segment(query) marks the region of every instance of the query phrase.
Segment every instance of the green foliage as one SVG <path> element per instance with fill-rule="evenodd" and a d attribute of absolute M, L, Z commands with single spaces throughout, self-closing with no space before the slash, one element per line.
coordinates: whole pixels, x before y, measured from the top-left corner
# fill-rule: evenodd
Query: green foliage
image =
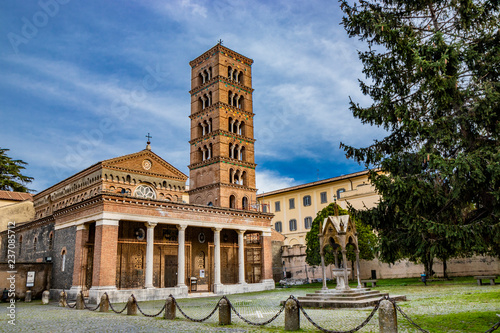
<path fill-rule="evenodd" d="M 331 203 L 319 212 L 317 214 L 316 218 L 313 220 L 311 228 L 306 236 L 306 262 L 310 265 L 321 266 L 320 245 L 318 236 L 320 221 L 322 224 L 328 216 L 335 216 L 335 205 L 337 205 L 339 215 L 349 215 L 348 211 L 342 208 L 335 203 Z M 358 243 L 360 251 L 360 259 L 371 260 L 374 258 L 374 252 L 376 247 L 377 237 L 372 232 L 371 228 L 359 221 L 354 221 L 358 235 Z M 333 264 L 335 262 L 332 248 L 328 245 L 325 249 L 325 265 Z M 348 259 L 352 261 L 356 259 L 352 249 L 348 253 Z M 339 260 L 341 260 L 341 255 L 339 255 Z"/>
<path fill-rule="evenodd" d="M 379 0 L 365 1 L 352 5 L 342 0 L 341 6 L 345 14 L 343 24 L 350 37 L 357 37 L 368 44 L 368 50 L 358 53 L 370 83 L 360 82 L 361 91 L 372 98 L 373 104 L 365 108 L 351 101 L 350 110 L 364 123 L 383 127 L 388 135 L 365 148 L 357 148 L 341 143 L 347 156 L 378 172 L 370 173 L 370 179 L 383 198 L 377 207 L 364 211 L 351 211 L 354 215 L 377 230 L 380 238 L 380 258 L 389 262 L 405 257 L 425 264 L 429 274 L 432 270 L 432 260 L 486 253 L 500 256 L 500 142 L 500 36 L 499 1 L 462 0 L 426 1 Z"/>
<path fill-rule="evenodd" d="M 32 177 L 25 176 L 20 172 L 26 167 L 24 167 L 27 163 L 21 160 L 12 160 L 6 153 L 10 149 L 0 148 L 0 190 L 23 192 L 27 192 L 32 191 L 24 185 L 33 181 Z"/>

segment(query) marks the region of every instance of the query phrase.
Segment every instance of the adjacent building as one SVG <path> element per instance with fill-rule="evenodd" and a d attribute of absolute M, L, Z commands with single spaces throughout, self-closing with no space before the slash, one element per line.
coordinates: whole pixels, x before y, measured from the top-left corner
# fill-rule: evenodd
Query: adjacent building
<path fill-rule="evenodd" d="M 281 267 L 282 272 L 281 277 L 286 277 L 295 280 L 308 280 L 317 279 L 322 277 L 321 267 L 309 266 L 306 262 L 306 242 L 305 238 L 318 212 L 335 200 L 343 208 L 347 208 L 348 203 L 357 209 L 361 209 L 374 207 L 380 201 L 380 196 L 369 182 L 367 170 L 350 174 L 295 186 L 265 193 L 259 194 L 258 199 L 263 210 L 274 214 L 272 221 L 273 228 L 285 237 L 281 251 L 282 262 L 280 267 L 274 267 L 275 271 Z M 369 261 L 361 260 L 361 270 L 360 275 L 362 279 L 377 278 L 394 278 L 417 277 L 423 272 L 423 266 L 414 264 L 406 260 L 401 260 L 392 265 L 381 262 L 377 259 Z M 447 271 L 450 276 L 462 276 L 498 274 L 500 270 L 500 260 L 495 258 L 474 256 L 470 258 L 452 259 L 447 262 Z M 435 259 L 434 270 L 438 275 L 442 275 L 443 269 L 443 263 Z M 333 278 L 331 267 L 328 268 L 327 278 Z"/>

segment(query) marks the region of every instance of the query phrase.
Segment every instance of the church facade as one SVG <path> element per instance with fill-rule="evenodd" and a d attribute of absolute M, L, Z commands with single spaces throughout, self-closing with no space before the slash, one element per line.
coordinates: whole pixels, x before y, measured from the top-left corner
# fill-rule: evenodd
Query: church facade
<path fill-rule="evenodd" d="M 106 292 L 113 301 L 126 301 L 132 292 L 140 300 L 162 299 L 171 294 L 177 297 L 187 296 L 191 291 L 221 294 L 263 290 L 275 288 L 272 276 L 271 214 L 252 209 L 252 202 L 256 200 L 251 70 L 252 60 L 218 44 L 191 62 L 192 81 L 191 92 L 190 189 L 186 187 L 187 176 L 152 151 L 149 142 L 145 150 L 100 162 L 33 196 L 36 219 L 13 229 L 16 239 L 16 257 L 19 262 L 52 262 L 52 269 L 47 287 L 53 296 L 63 290 L 69 291 L 70 297 L 81 291 L 95 303 Z M 7 249 L 7 232 L 2 232 L 2 261 L 6 261 Z"/>

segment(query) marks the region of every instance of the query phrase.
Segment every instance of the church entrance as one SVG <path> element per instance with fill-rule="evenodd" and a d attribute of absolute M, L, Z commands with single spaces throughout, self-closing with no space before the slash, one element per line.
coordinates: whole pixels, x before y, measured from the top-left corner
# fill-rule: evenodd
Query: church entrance
<path fill-rule="evenodd" d="M 165 282 L 165 287 L 175 287 L 177 284 L 178 259 L 177 255 L 165 255 L 165 278 L 164 276 Z"/>

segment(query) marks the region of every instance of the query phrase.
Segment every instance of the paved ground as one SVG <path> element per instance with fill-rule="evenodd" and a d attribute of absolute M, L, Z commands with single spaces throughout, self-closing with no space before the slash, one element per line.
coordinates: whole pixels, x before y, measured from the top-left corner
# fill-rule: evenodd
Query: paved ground
<path fill-rule="evenodd" d="M 232 312 L 232 326 L 222 327 L 218 325 L 218 311 L 204 323 L 191 322 L 183 317 L 178 310 L 176 320 L 164 320 L 162 315 L 155 318 L 146 317 L 140 314 L 132 316 L 110 312 L 104 313 L 58 307 L 56 302 L 43 306 L 38 299 L 31 303 L 17 302 L 16 307 L 16 326 L 8 325 L 7 308 L 8 304 L 0 302 L 0 332 L 283 332 L 285 318 L 283 313 L 272 323 L 264 327 L 247 325 Z M 399 287 L 391 288 L 390 293 L 404 294 L 408 291 L 408 302 L 401 302 L 401 306 L 408 315 L 459 313 L 473 310 L 490 311 L 498 311 L 498 304 L 494 302 L 488 303 L 466 303 L 454 302 L 454 296 L 465 294 L 473 298 L 476 293 L 500 293 L 500 285 L 494 286 L 478 287 L 471 284 L 462 286 L 408 287 Z M 233 295 L 227 296 L 238 312 L 247 319 L 256 322 L 263 322 L 272 317 L 281 309 L 280 301 L 287 299 L 292 292 L 294 296 L 302 296 L 312 290 L 296 289 L 278 289 L 267 292 Z M 353 329 L 365 320 L 371 311 L 371 307 L 366 309 L 337 309 L 333 310 L 305 309 L 315 322 L 328 329 L 342 331 Z M 187 315 L 198 319 L 207 316 L 213 309 L 220 297 L 179 299 L 178 302 Z M 165 305 L 163 301 L 138 302 L 144 313 L 155 314 Z M 378 332 L 378 313 L 369 322 L 360 332 Z M 318 332 L 301 313 L 301 331 Z M 399 332 L 417 332 L 398 316 Z M 115 309 L 121 310 L 125 304 L 114 304 Z M 451 303 L 442 303 L 448 298 Z M 389 291 L 382 288 L 376 288 L 382 291 Z"/>
<path fill-rule="evenodd" d="M 157 332 L 162 331 L 167 332 L 281 332 L 284 327 L 284 313 L 280 314 L 273 322 L 263 328 L 246 324 L 233 313 L 232 318 L 233 324 L 229 327 L 218 326 L 218 311 L 209 319 L 203 323 L 192 322 L 184 318 L 178 310 L 176 320 L 163 320 L 163 314 L 156 318 L 146 317 L 140 314 L 133 316 L 126 316 L 126 311 L 122 314 L 93 312 L 86 310 L 79 310 L 58 307 L 56 302 L 43 306 L 38 299 L 30 303 L 18 302 L 16 310 L 16 326 L 9 325 L 7 316 L 6 303 L 0 304 L 5 310 L 1 311 L 3 317 L 0 323 L 0 332 Z M 290 295 L 287 289 L 278 289 L 270 292 L 240 295 L 228 295 L 229 299 L 240 314 L 250 321 L 263 322 L 271 318 L 281 309 L 280 301 L 287 299 Z M 354 328 L 368 316 L 370 309 L 336 311 L 336 317 L 332 318 L 332 310 L 307 310 L 312 318 L 320 324 L 328 325 L 328 329 L 333 329 L 332 320 L 338 329 Z M 188 316 L 198 319 L 207 316 L 213 309 L 220 297 L 183 299 L 178 300 L 181 307 Z M 163 307 L 164 301 L 138 302 L 144 313 L 155 314 Z M 378 319 L 376 315 L 363 332 L 378 331 Z M 306 330 L 310 330 L 314 328 L 302 315 L 301 320 L 301 327 Z M 114 304 L 114 308 L 119 311 L 124 307 L 124 303 Z M 310 291 L 294 290 L 294 295 L 298 296 Z"/>

